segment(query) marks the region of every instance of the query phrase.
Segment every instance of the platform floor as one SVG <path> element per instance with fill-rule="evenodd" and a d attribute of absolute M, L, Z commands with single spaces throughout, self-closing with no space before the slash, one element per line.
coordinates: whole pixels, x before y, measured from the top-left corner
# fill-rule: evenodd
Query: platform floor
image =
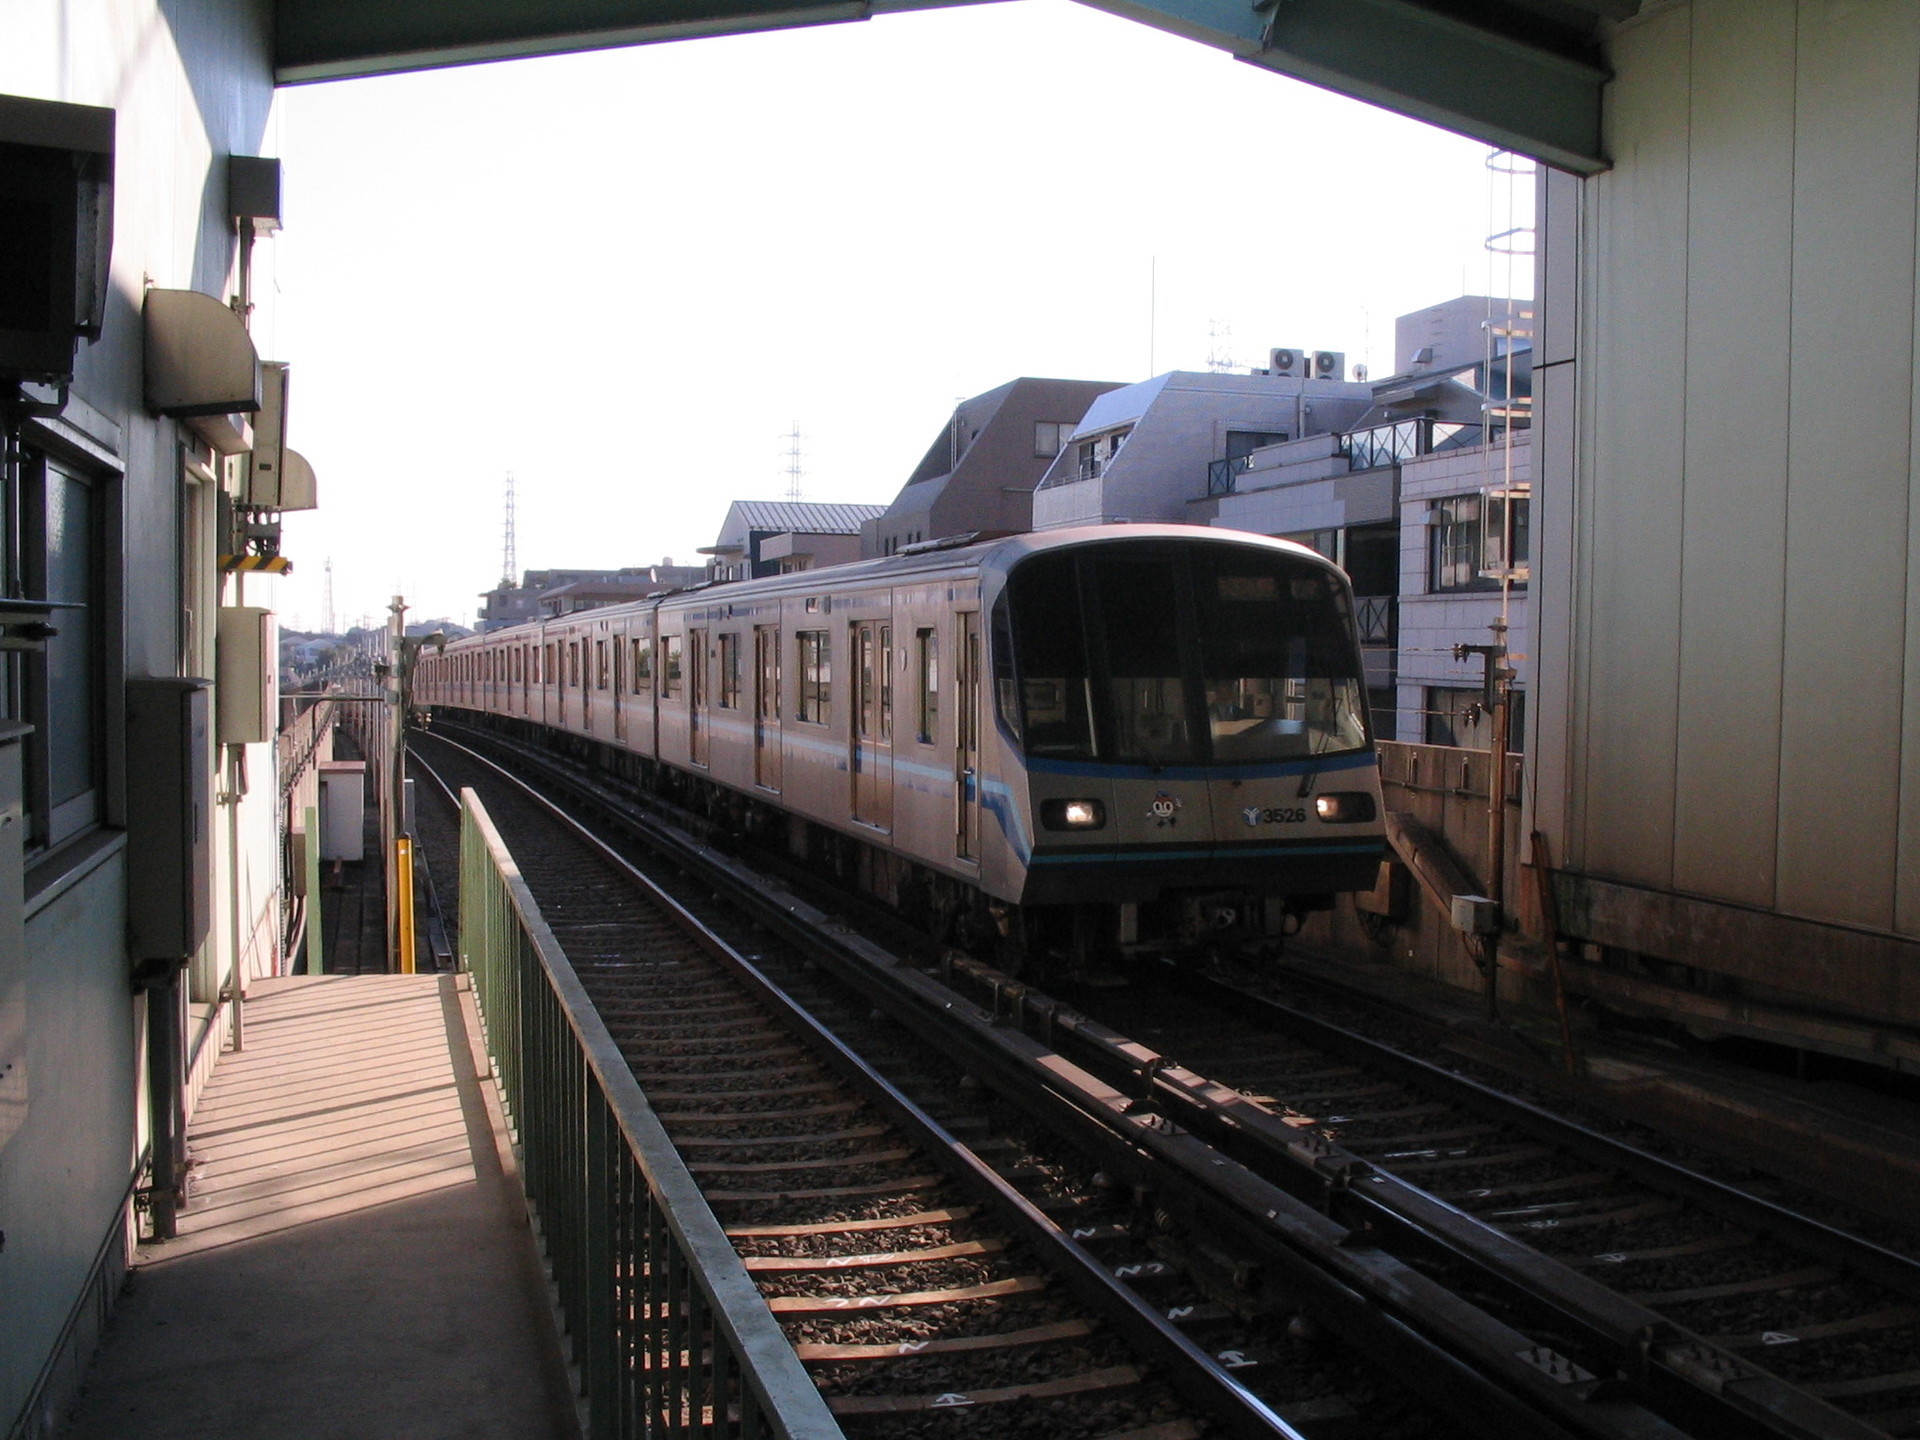
<path fill-rule="evenodd" d="M 244 1053 L 223 1055 L 189 1131 L 194 1180 L 175 1241 L 144 1247 L 64 1436 L 74 1440 L 219 1436 L 224 1440 L 354 1440 L 413 1437 L 576 1437 L 579 1433 L 491 1084 L 471 1037 L 478 1032 L 469 994 L 454 975 L 326 976 L 257 982 L 249 997 Z"/>

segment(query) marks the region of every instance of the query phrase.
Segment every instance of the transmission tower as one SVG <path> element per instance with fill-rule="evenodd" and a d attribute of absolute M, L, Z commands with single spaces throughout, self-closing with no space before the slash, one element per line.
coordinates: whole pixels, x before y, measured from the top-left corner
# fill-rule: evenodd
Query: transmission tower
<path fill-rule="evenodd" d="M 801 431 L 797 419 L 791 431 L 783 437 L 788 443 L 785 451 L 787 484 L 785 499 L 797 503 L 802 497 Z"/>
<path fill-rule="evenodd" d="M 335 612 L 333 578 L 333 567 L 330 557 L 325 561 L 324 572 L 322 633 L 332 636 L 335 632 Z"/>
<path fill-rule="evenodd" d="M 1209 348 L 1207 368 L 1210 373 L 1225 373 L 1235 368 L 1233 353 L 1231 324 L 1218 320 L 1209 320 Z"/>
<path fill-rule="evenodd" d="M 515 587 L 517 572 L 515 530 L 515 473 L 509 470 L 505 476 L 502 586 L 509 588 Z"/>

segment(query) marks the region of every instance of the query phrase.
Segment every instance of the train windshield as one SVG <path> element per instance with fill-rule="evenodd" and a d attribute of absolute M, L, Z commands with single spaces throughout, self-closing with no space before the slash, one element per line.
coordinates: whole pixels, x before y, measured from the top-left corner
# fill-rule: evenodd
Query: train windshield
<path fill-rule="evenodd" d="M 1345 589 L 1318 567 L 1274 552 L 1201 544 L 1176 547 L 1118 545 L 1036 556 L 1014 570 L 995 627 L 999 709 L 1032 757 L 1155 765 L 1281 761 L 1355 750 L 1365 746 L 1364 697 Z"/>

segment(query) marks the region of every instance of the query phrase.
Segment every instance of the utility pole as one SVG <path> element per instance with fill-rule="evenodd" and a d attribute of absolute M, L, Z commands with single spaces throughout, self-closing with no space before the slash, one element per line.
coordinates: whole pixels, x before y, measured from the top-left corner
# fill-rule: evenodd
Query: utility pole
<path fill-rule="evenodd" d="M 324 574 L 322 632 L 330 636 L 334 634 L 336 621 L 335 611 L 332 561 L 330 557 L 325 561 Z"/>

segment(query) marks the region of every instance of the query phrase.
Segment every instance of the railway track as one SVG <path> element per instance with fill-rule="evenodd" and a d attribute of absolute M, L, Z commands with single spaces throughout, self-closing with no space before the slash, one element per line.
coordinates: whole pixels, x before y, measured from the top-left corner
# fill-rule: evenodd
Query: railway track
<path fill-rule="evenodd" d="M 675 904 L 637 892 L 621 864 L 589 851 L 581 835 L 470 767 L 454 783 L 478 782 L 550 925 L 801 1357 L 848 1428 L 915 1435 L 994 1433 L 1176 1440 L 1208 1434 L 1332 1434 L 1334 1423 L 1372 1435 L 1450 1435 L 1459 1432 L 1287 1315 L 1251 1321 L 1212 1299 L 1141 1236 L 1130 1198 L 1085 1164 L 1035 1146 L 977 1085 L 798 966 L 758 952 L 746 966 L 795 970 L 783 979 L 840 1030 L 863 1032 L 860 1058 L 796 1038 L 793 1015 L 744 990 L 739 973 L 686 933 Z M 1235 1375 L 1262 1369 L 1257 1388 Z"/>
<path fill-rule="evenodd" d="M 1479 1337 L 1465 1342 L 1461 1393 L 1476 1395 L 1483 1430 L 1553 1434 L 1487 1408 L 1489 1387 L 1511 1403 L 1525 1391 L 1490 1352 L 1518 1338 L 1506 1358 L 1533 1368 L 1575 1403 L 1571 1412 L 1539 1406 L 1533 1422 L 1565 1433 L 1679 1433 L 1852 1437 L 1904 1433 L 1899 1370 L 1882 1367 L 1870 1376 L 1806 1378 L 1775 1362 L 1778 1351 L 1804 1345 L 1811 1356 L 1833 1342 L 1896 1359 L 1910 1315 L 1897 1293 L 1891 1304 L 1861 1290 L 1860 1253 L 1779 1269 L 1780 1226 L 1703 1231 L 1682 1197 L 1626 1196 L 1616 1175 L 1628 1166 L 1616 1154 L 1596 1161 L 1414 1088 L 1403 1067 L 1372 1075 L 1329 1037 L 1277 1041 L 1277 1012 L 1255 1013 L 1246 997 L 1230 997 L 1240 1012 L 1224 1017 L 1216 992 L 1184 1013 L 1164 993 L 1153 996 L 1150 1044 L 1102 1024 L 976 963 L 958 960 L 948 978 L 975 994 L 990 1026 L 1025 1034 L 1111 1084 L 1118 1108 L 1161 1128 L 1158 1141 L 1127 1137 L 1135 1150 L 1179 1148 L 1175 1140 L 1205 1146 L 1216 1169 L 1234 1167 L 1243 1210 L 1249 1193 L 1283 1191 L 1341 1225 L 1347 1250 L 1362 1236 L 1372 1266 L 1394 1270 L 1391 1284 L 1382 1275 L 1337 1272 L 1333 1283 L 1374 1293 L 1444 1281 L 1474 1298 L 1447 1314 L 1447 1303 L 1429 1294 L 1421 1302 L 1432 1311 L 1418 1322 L 1396 1313 L 1396 1324 L 1457 1325 Z M 1716 1320 L 1729 1303 L 1800 1291 L 1840 1298 L 1846 1313 L 1827 1320 L 1807 1310 L 1787 1321 L 1795 1328 L 1732 1330 Z M 1311 1283 L 1295 1272 L 1267 1284 L 1364 1347 L 1380 1339 L 1337 1304 L 1315 1306 Z M 1212 1249 L 1225 1268 L 1275 1271 L 1271 1250 L 1243 1233 Z M 1137 1167 L 1131 1183 L 1186 1200 L 1184 1224 L 1210 1203 L 1194 1200 L 1198 1181 L 1174 1182 L 1151 1167 Z M 1595 1276 L 1612 1266 L 1632 1282 L 1654 1273 L 1637 1267 L 1675 1262 L 1699 1284 L 1650 1280 L 1639 1290 L 1610 1288 Z M 1725 1280 L 1686 1267 L 1716 1266 L 1741 1253 L 1766 1274 L 1750 1269 Z M 1581 1232 L 1635 1234 L 1632 1243 L 1582 1252 Z M 1271 1339 L 1249 1338 L 1242 1357 L 1273 1349 Z M 1178 1252 L 1180 1236 L 1155 1253 Z"/>
<path fill-rule="evenodd" d="M 1145 1006 L 1141 994 L 1103 1004 L 1103 1018 L 1192 1069 L 1245 1094 L 1292 1126 L 1313 1131 L 1358 1160 L 1410 1183 L 1649 1311 L 1648 1329 L 1665 1322 L 1849 1415 L 1874 1431 L 1899 1437 L 1920 1433 L 1920 1267 L 1912 1258 L 1837 1229 L 1818 1218 L 1730 1186 L 1571 1119 L 1512 1097 L 1295 1006 L 1219 981 L 1189 977 L 1177 992 L 1158 986 Z"/>

